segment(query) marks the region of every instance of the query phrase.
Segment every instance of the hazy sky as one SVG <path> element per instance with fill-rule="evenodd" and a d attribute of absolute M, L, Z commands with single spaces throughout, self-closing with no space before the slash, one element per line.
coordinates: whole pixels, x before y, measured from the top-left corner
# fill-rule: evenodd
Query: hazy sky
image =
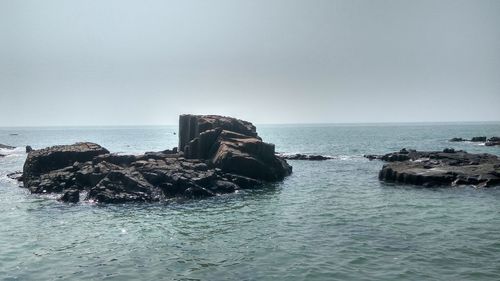
<path fill-rule="evenodd" d="M 458 0 L 407 1 L 263 0 L 224 0 L 134 1 L 0 0 L 0 126 L 175 124 L 180 113 L 207 113 L 233 115 L 257 123 L 381 122 L 500 120 L 500 1 Z"/>

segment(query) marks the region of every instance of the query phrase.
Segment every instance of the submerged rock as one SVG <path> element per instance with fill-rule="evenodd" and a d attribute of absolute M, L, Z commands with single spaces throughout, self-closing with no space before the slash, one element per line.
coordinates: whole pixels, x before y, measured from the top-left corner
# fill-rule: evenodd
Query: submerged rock
<path fill-rule="evenodd" d="M 397 152 L 384 155 L 379 158 L 390 163 L 384 165 L 379 173 L 379 179 L 383 181 L 426 186 L 426 187 L 441 186 L 472 185 L 479 187 L 487 187 L 496 185 L 500 185 L 500 160 L 497 156 L 489 154 L 473 154 L 462 151 L 456 151 L 453 149 L 446 149 L 442 151 L 437 151 L 425 152 L 412 150 L 405 153 Z"/>
<path fill-rule="evenodd" d="M 80 198 L 80 190 L 76 189 L 68 189 L 68 190 L 64 192 L 63 196 L 60 199 L 59 197 L 59 201 L 70 203 L 75 203 L 79 202 Z"/>
<path fill-rule="evenodd" d="M 7 177 L 14 180 L 21 181 L 23 180 L 22 173 L 21 171 L 17 171 L 12 173 L 7 174 Z"/>
<path fill-rule="evenodd" d="M 6 145 L 2 144 L 0 144 L 0 149 L 15 149 L 15 147 L 13 146 Z"/>
<path fill-rule="evenodd" d="M 321 161 L 333 159 L 333 157 L 329 156 L 318 155 L 302 154 L 277 154 L 280 158 L 288 160 L 298 160 L 317 161 Z"/>
<path fill-rule="evenodd" d="M 157 152 L 150 152 L 140 155 L 117 155 L 94 143 L 78 143 L 71 145 L 55 146 L 29 152 L 23 171 L 24 186 L 34 193 L 64 193 L 60 200 L 66 202 L 76 202 L 79 192 L 83 190 L 89 191 L 85 199 L 104 203 L 153 202 L 175 197 L 192 198 L 200 198 L 235 192 L 236 190 L 260 187 L 265 182 L 280 180 L 291 173 L 291 167 L 282 159 L 275 155 L 274 145 L 262 142 L 251 123 L 228 117 L 200 116 L 182 115 L 181 120 L 180 135 L 184 135 L 186 144 L 181 152 L 176 149 Z M 183 119 L 190 128 L 182 127 Z M 233 129 L 239 132 L 227 130 Z"/>

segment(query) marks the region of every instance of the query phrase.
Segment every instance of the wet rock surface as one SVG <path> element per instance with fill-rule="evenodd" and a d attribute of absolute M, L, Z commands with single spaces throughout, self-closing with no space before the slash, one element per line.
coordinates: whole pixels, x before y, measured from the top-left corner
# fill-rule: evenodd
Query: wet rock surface
<path fill-rule="evenodd" d="M 150 152 L 140 155 L 124 155 L 112 154 L 106 149 L 94 143 L 78 143 L 71 145 L 55 146 L 43 149 L 30 151 L 24 166 L 22 179 L 25 188 L 36 194 L 51 193 L 63 193 L 60 202 L 78 202 L 81 190 L 86 192 L 85 200 L 107 203 L 146 202 L 160 201 L 171 198 L 204 198 L 232 192 L 242 189 L 260 188 L 264 183 L 280 180 L 291 173 L 291 168 L 284 159 L 275 156 L 274 145 L 263 142 L 257 134 L 253 125 L 248 122 L 228 117 L 207 116 L 183 115 L 180 119 L 181 126 L 179 135 L 183 135 L 182 143 L 186 144 L 182 150 L 173 149 L 156 152 Z M 229 131 L 230 128 L 239 132 Z"/>
<path fill-rule="evenodd" d="M 15 149 L 15 147 L 13 146 L 6 145 L 4 144 L 0 144 L 0 149 Z"/>
<path fill-rule="evenodd" d="M 334 159 L 333 157 L 329 156 L 320 155 L 306 154 L 277 154 L 280 158 L 288 160 L 296 160 L 315 161 L 322 161 L 327 160 Z"/>
<path fill-rule="evenodd" d="M 489 154 L 474 154 L 463 151 L 456 151 L 453 149 L 445 149 L 442 151 L 432 151 L 428 152 L 402 149 L 401 151 L 379 156 L 370 155 L 364 156 L 370 159 L 379 159 L 390 163 L 384 165 L 379 173 L 379 179 L 383 181 L 417 185 L 428 187 L 443 186 L 472 185 L 478 187 L 487 187 L 500 185 L 500 160 L 497 156 Z"/>

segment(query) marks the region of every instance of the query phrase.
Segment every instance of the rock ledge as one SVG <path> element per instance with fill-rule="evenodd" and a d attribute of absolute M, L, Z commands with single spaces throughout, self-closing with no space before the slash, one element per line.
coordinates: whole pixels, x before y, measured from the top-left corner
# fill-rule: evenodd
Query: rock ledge
<path fill-rule="evenodd" d="M 497 156 L 489 154 L 473 154 L 462 151 L 456 151 L 453 149 L 445 149 L 442 151 L 432 151 L 428 152 L 402 149 L 401 151 L 379 156 L 375 156 L 371 155 L 366 157 L 374 159 L 380 159 L 391 163 L 384 165 L 379 173 L 379 179 L 383 181 L 426 186 L 424 187 L 445 186 L 470 185 L 478 187 L 487 187 L 500 185 L 500 160 Z"/>

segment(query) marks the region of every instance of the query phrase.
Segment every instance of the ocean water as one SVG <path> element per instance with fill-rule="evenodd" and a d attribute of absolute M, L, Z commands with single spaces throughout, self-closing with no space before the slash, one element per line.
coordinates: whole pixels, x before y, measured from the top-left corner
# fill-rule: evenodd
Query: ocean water
<path fill-rule="evenodd" d="M 378 182 L 377 174 L 383 163 L 364 159 L 362 154 L 379 154 L 395 151 L 404 147 L 422 150 L 440 150 L 447 147 L 500 155 L 500 148 L 468 143 L 448 143 L 451 137 L 500 136 L 500 123 L 477 124 L 317 125 L 258 126 L 259 133 L 265 140 L 276 144 L 277 151 L 287 153 L 310 153 L 332 155 L 335 159 L 322 162 L 290 161 L 295 172 L 283 182 L 272 184 L 261 190 L 243 192 L 204 200 L 165 204 L 96 205 L 87 203 L 67 204 L 57 202 L 53 196 L 33 196 L 5 177 L 7 173 L 21 169 L 26 156 L 22 146 L 29 145 L 37 148 L 80 141 L 96 141 L 113 152 L 128 153 L 163 150 L 177 145 L 176 127 L 62 128 L 0 128 L 0 143 L 21 147 L 13 151 L 0 151 L 9 155 L 0 159 L 0 280 L 320 280 L 500 280 L 500 188 L 480 189 L 469 187 L 427 189 Z"/>

